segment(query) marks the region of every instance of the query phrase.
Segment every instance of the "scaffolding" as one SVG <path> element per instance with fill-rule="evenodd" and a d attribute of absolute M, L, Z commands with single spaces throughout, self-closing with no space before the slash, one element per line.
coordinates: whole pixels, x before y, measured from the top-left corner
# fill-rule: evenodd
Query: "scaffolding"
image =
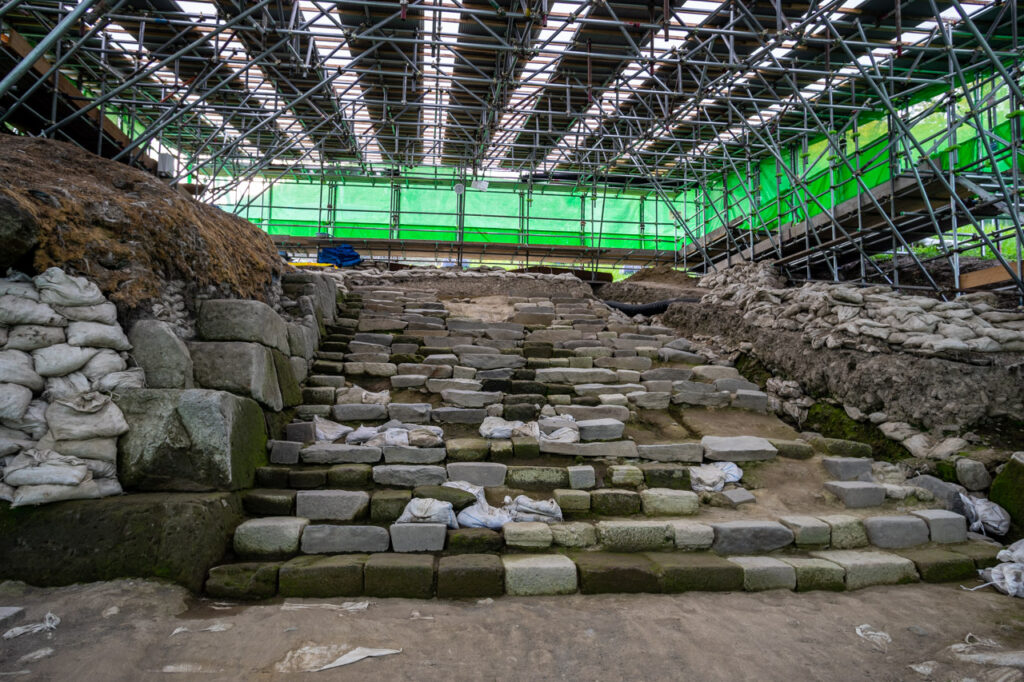
<path fill-rule="evenodd" d="M 900 283 L 899 259 L 910 259 L 928 288 L 947 296 L 982 283 L 1023 293 L 1021 186 L 1024 41 L 1019 3 L 1000 0 L 815 0 L 800 4 L 774 0 L 279 0 L 194 2 L 183 0 L 0 0 L 0 121 L 8 131 L 71 141 L 106 157 L 142 166 L 259 225 L 285 244 L 358 240 L 390 254 L 416 251 L 425 262 L 476 260 L 605 268 L 667 261 L 702 273 L 747 260 L 775 260 L 795 278 Z M 994 271 L 982 279 L 960 277 L 960 258 L 979 251 L 992 260 Z M 933 260 L 948 262 L 956 279 L 951 289 L 929 275 Z"/>

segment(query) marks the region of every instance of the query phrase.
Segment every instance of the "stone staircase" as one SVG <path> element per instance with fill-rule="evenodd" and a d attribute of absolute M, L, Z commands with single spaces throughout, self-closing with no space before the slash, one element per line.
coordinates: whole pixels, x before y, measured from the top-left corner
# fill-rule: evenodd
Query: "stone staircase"
<path fill-rule="evenodd" d="M 303 401 L 281 439 L 269 442 L 269 464 L 257 470 L 257 487 L 242 494 L 248 519 L 236 529 L 229 563 L 211 569 L 205 591 L 220 598 L 368 596 L 443 597 L 684 590 L 845 589 L 918 580 L 966 580 L 993 561 L 998 546 L 968 540 L 964 517 L 941 509 L 865 517 L 832 513 L 753 518 L 737 509 L 756 501 L 756 495 L 738 485 L 714 494 L 692 492 L 691 468 L 716 462 L 761 463 L 784 457 L 802 460 L 825 452 L 826 489 L 851 509 L 885 505 L 886 487 L 871 481 L 870 445 L 825 439 L 813 446 L 801 440 L 692 434 L 677 423 L 683 412 L 729 409 L 736 419 L 767 412 L 767 396 L 730 366 L 713 365 L 670 329 L 618 321 L 600 301 L 570 298 L 511 300 L 510 321 L 493 322 L 462 316 L 426 292 L 364 288 L 351 293 L 325 336 L 302 391 Z M 557 502 L 563 517 L 558 522 L 515 521 L 498 528 L 448 528 L 442 523 L 395 523 L 412 498 L 449 501 L 456 513 L 478 501 L 473 491 L 444 485 L 455 480 L 482 487 L 487 503 L 496 507 L 519 496 Z M 643 429 L 637 415 L 668 415 L 659 428 Z M 505 433 L 517 422 L 536 422 L 537 431 Z M 332 442 L 317 435 L 340 424 L 345 427 Z M 709 506 L 715 505 L 715 518 L 703 521 Z"/>

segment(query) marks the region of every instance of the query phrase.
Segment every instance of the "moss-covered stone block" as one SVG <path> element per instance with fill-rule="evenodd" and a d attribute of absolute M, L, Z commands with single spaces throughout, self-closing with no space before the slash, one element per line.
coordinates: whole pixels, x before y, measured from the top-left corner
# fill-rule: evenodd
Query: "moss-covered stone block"
<path fill-rule="evenodd" d="M 806 557 L 793 557 L 781 556 L 780 559 L 794 568 L 796 577 L 796 591 L 800 592 L 813 591 L 845 591 L 845 570 L 840 566 L 826 560 Z"/>
<path fill-rule="evenodd" d="M 407 490 L 378 490 L 373 493 L 370 503 L 370 518 L 373 523 L 386 524 L 392 523 L 399 517 L 412 496 L 411 492 Z"/>
<path fill-rule="evenodd" d="M 65 501 L 34 508 L 12 508 L 0 502 L 0 579 L 22 580 L 39 587 L 133 577 L 166 579 L 198 592 L 201 588 L 209 568 L 222 560 L 236 526 L 244 519 L 240 495 L 233 493 L 147 493 L 92 500 Z"/>
<path fill-rule="evenodd" d="M 278 588 L 280 596 L 289 597 L 322 598 L 357 596 L 363 594 L 363 567 L 370 555 L 363 554 L 331 556 L 302 556 L 294 558 L 281 566 L 278 577 Z"/>
<path fill-rule="evenodd" d="M 520 421 L 527 422 L 535 420 L 539 414 L 539 409 L 538 405 L 529 403 L 517 403 L 513 404 L 506 404 L 503 408 L 503 418 L 509 421 Z"/>
<path fill-rule="evenodd" d="M 511 461 L 514 457 L 514 450 L 512 440 L 492 440 L 490 443 L 490 453 L 489 460 L 497 462 L 504 462 Z"/>
<path fill-rule="evenodd" d="M 349 463 L 332 466 L 327 471 L 327 486 L 331 488 L 352 489 L 363 489 L 371 486 L 372 466 L 368 464 Z"/>
<path fill-rule="evenodd" d="M 935 471 L 935 475 L 944 481 L 954 483 L 959 483 L 956 470 L 955 462 L 944 460 L 939 460 L 934 462 Z"/>
<path fill-rule="evenodd" d="M 451 554 L 475 554 L 500 552 L 504 544 L 502 533 L 486 528 L 462 528 L 448 531 L 447 544 L 447 551 Z"/>
<path fill-rule="evenodd" d="M 836 438 L 825 438 L 821 440 L 824 450 L 830 455 L 844 457 L 871 458 L 874 453 L 870 444 L 861 442 Z"/>
<path fill-rule="evenodd" d="M 464 461 L 481 461 L 486 460 L 490 449 L 490 444 L 488 440 L 483 438 L 455 438 L 447 440 L 445 444 L 447 457 L 451 461 L 461 462 Z"/>
<path fill-rule="evenodd" d="M 650 488 L 666 488 L 680 490 L 691 490 L 690 467 L 682 465 L 669 463 L 647 463 L 637 465 L 643 473 L 646 486 Z"/>
<path fill-rule="evenodd" d="M 278 575 L 281 564 L 277 562 L 248 562 L 250 563 L 227 564 L 210 569 L 205 588 L 205 594 L 216 598 L 240 600 L 258 600 L 270 598 L 277 594 Z"/>
<path fill-rule="evenodd" d="M 586 594 L 613 593 L 661 593 L 661 584 L 655 566 L 645 555 L 638 553 L 606 553 L 602 552 L 584 553 L 580 552 L 570 555 L 578 567 L 581 593 Z"/>
<path fill-rule="evenodd" d="M 430 599 L 434 594 L 435 561 L 433 555 L 420 555 L 387 553 L 371 555 L 364 565 L 364 589 L 366 595 L 376 597 L 398 597 Z"/>
<path fill-rule="evenodd" d="M 252 489 L 242 493 L 243 507 L 248 515 L 257 516 L 287 516 L 294 513 L 295 491 L 286 489 Z"/>
<path fill-rule="evenodd" d="M 290 468 L 282 466 L 261 466 L 256 469 L 255 474 L 255 482 L 257 486 L 268 488 L 284 488 L 288 487 L 288 483 Z"/>
<path fill-rule="evenodd" d="M 639 514 L 641 510 L 641 499 L 638 493 L 626 490 L 607 489 L 591 490 L 591 513 L 606 516 L 626 516 Z"/>
<path fill-rule="evenodd" d="M 1004 508 L 1010 514 L 1015 530 L 1020 531 L 1024 526 L 1024 453 L 1018 452 L 1009 459 L 1001 472 L 994 479 L 989 491 L 989 498 Z"/>
<path fill-rule="evenodd" d="M 461 555 L 444 557 L 439 560 L 437 571 L 437 597 L 442 598 L 478 598 L 500 596 L 504 591 L 504 569 L 502 561 L 496 554 L 463 554 Z"/>
<path fill-rule="evenodd" d="M 827 438 L 841 439 L 867 444 L 872 448 L 874 459 L 895 462 L 912 456 L 902 445 L 889 439 L 873 424 L 858 422 L 850 418 L 841 407 L 819 402 L 810 407 L 804 429 L 817 431 Z"/>
<path fill-rule="evenodd" d="M 540 452 L 539 443 L 536 438 L 526 437 L 513 437 L 511 440 L 515 459 L 530 459 L 540 457 Z"/>
<path fill-rule="evenodd" d="M 941 549 L 909 549 L 895 552 L 897 554 L 913 561 L 922 580 L 926 582 L 946 582 L 970 579 L 977 575 L 973 559 L 962 554 Z"/>
<path fill-rule="evenodd" d="M 472 504 L 476 501 L 476 496 L 467 491 L 455 488 L 436 485 L 427 485 L 423 486 L 417 486 L 413 491 L 413 497 L 434 499 L 451 503 L 455 510 L 459 511 Z"/>
<path fill-rule="evenodd" d="M 967 556 L 973 561 L 976 569 L 982 569 L 989 568 L 1001 563 L 997 558 L 998 553 L 1002 550 L 1001 546 L 993 543 L 985 542 L 969 542 L 967 543 L 945 545 L 943 549 Z"/>
<path fill-rule="evenodd" d="M 277 379 L 282 398 L 282 403 L 285 408 L 293 407 L 302 403 L 302 390 L 295 376 L 288 356 L 275 349 L 272 351 Z"/>
<path fill-rule="evenodd" d="M 646 553 L 647 558 L 651 561 L 658 575 L 662 592 L 669 593 L 692 591 L 742 591 L 744 584 L 744 572 L 741 566 L 713 554 L 672 552 L 674 553 Z"/>
<path fill-rule="evenodd" d="M 288 478 L 288 486 L 297 489 L 312 489 L 321 488 L 325 486 L 327 478 L 327 468 L 302 467 L 304 468 L 290 470 Z"/>
<path fill-rule="evenodd" d="M 777 449 L 777 456 L 790 459 L 804 460 L 813 457 L 814 453 L 813 447 L 807 442 L 795 440 L 768 439 L 771 444 Z"/>

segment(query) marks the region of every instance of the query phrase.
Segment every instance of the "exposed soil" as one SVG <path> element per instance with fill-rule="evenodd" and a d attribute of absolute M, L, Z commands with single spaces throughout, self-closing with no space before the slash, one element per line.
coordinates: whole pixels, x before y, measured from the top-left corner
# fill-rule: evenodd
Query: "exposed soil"
<path fill-rule="evenodd" d="M 446 301 L 446 307 L 451 317 L 463 317 L 481 320 L 487 322 L 501 322 L 509 320 L 514 314 L 514 309 L 507 295 L 495 295 L 491 296 L 481 296 L 465 301 Z"/>
<path fill-rule="evenodd" d="M 809 592 L 647 594 L 544 597 L 504 597 L 485 602 L 390 599 L 370 599 L 366 611 L 339 611 L 340 599 L 273 601 L 251 606 L 190 599 L 182 588 L 143 581 L 117 581 L 42 590 L 8 582 L 0 588 L 0 602 L 26 607 L 26 622 L 37 622 L 50 610 L 63 620 L 53 633 L 25 635 L 0 643 L 0 674 L 28 670 L 23 679 L 104 679 L 112 682 L 165 679 L 251 680 L 308 679 L 292 672 L 323 665 L 357 646 L 402 650 L 399 654 L 370 659 L 319 674 L 323 679 L 570 680 L 877 680 L 973 679 L 1019 681 L 1019 671 L 958 660 L 950 648 L 971 633 L 998 643 L 982 652 L 1003 653 L 1024 648 L 1024 619 L 1018 601 L 989 589 L 968 593 L 955 584 L 876 587 L 848 593 Z M 879 647 L 855 634 L 862 623 L 889 634 L 893 642 Z M 935 672 L 927 678 L 907 667 L 934 660 Z M 324 647 L 297 665 L 295 651 L 308 646 Z M 53 652 L 36 661 L 19 661 L 23 656 L 49 648 Z"/>
<path fill-rule="evenodd" d="M 596 295 L 605 300 L 612 300 L 625 303 L 648 303 L 680 297 L 700 298 L 707 291 L 697 287 L 698 278 L 690 275 L 685 271 L 675 269 L 667 264 L 644 269 L 621 281 L 604 285 L 596 289 Z"/>
<path fill-rule="evenodd" d="M 40 271 L 55 265 L 91 277 L 109 298 L 124 308 L 134 309 L 142 302 L 159 296 L 166 280 L 182 280 L 197 287 L 215 286 L 226 288 L 239 297 L 266 300 L 273 281 L 287 268 L 269 237 L 251 223 L 187 196 L 151 175 L 118 162 L 102 159 L 73 145 L 40 138 L 1 135 L 0 144 L 0 241 L 5 242 L 0 265 Z"/>
<path fill-rule="evenodd" d="M 939 296 L 932 288 L 930 283 L 912 257 L 904 255 L 897 258 L 898 279 L 900 286 L 921 287 L 913 293 L 935 297 Z M 937 285 L 947 291 L 955 291 L 956 287 L 952 267 L 945 258 L 938 258 L 924 263 L 930 275 Z M 961 274 L 984 269 L 999 265 L 998 260 L 973 257 L 960 257 L 960 270 Z M 1018 303 L 1019 296 L 1012 293 L 997 293 L 1000 308 L 1014 308 Z M 860 272 L 858 264 L 846 269 L 842 274 L 849 279 L 858 279 Z M 885 280 L 872 269 L 868 269 L 868 280 L 874 283 L 886 284 Z M 892 261 L 883 261 L 878 264 L 884 272 L 892 277 Z M 974 289 L 978 291 L 986 290 L 1001 286 L 1005 287 L 1009 282 Z"/>

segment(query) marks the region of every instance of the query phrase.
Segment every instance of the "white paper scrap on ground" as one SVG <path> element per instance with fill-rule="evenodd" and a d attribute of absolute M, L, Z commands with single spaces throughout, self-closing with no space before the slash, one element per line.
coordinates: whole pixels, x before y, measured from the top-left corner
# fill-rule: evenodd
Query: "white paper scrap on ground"
<path fill-rule="evenodd" d="M 336 668 L 363 660 L 372 657 L 379 657 L 401 653 L 402 650 L 384 649 L 374 649 L 362 647 L 358 647 L 343 655 L 332 662 L 316 670 L 321 671 Z"/>

